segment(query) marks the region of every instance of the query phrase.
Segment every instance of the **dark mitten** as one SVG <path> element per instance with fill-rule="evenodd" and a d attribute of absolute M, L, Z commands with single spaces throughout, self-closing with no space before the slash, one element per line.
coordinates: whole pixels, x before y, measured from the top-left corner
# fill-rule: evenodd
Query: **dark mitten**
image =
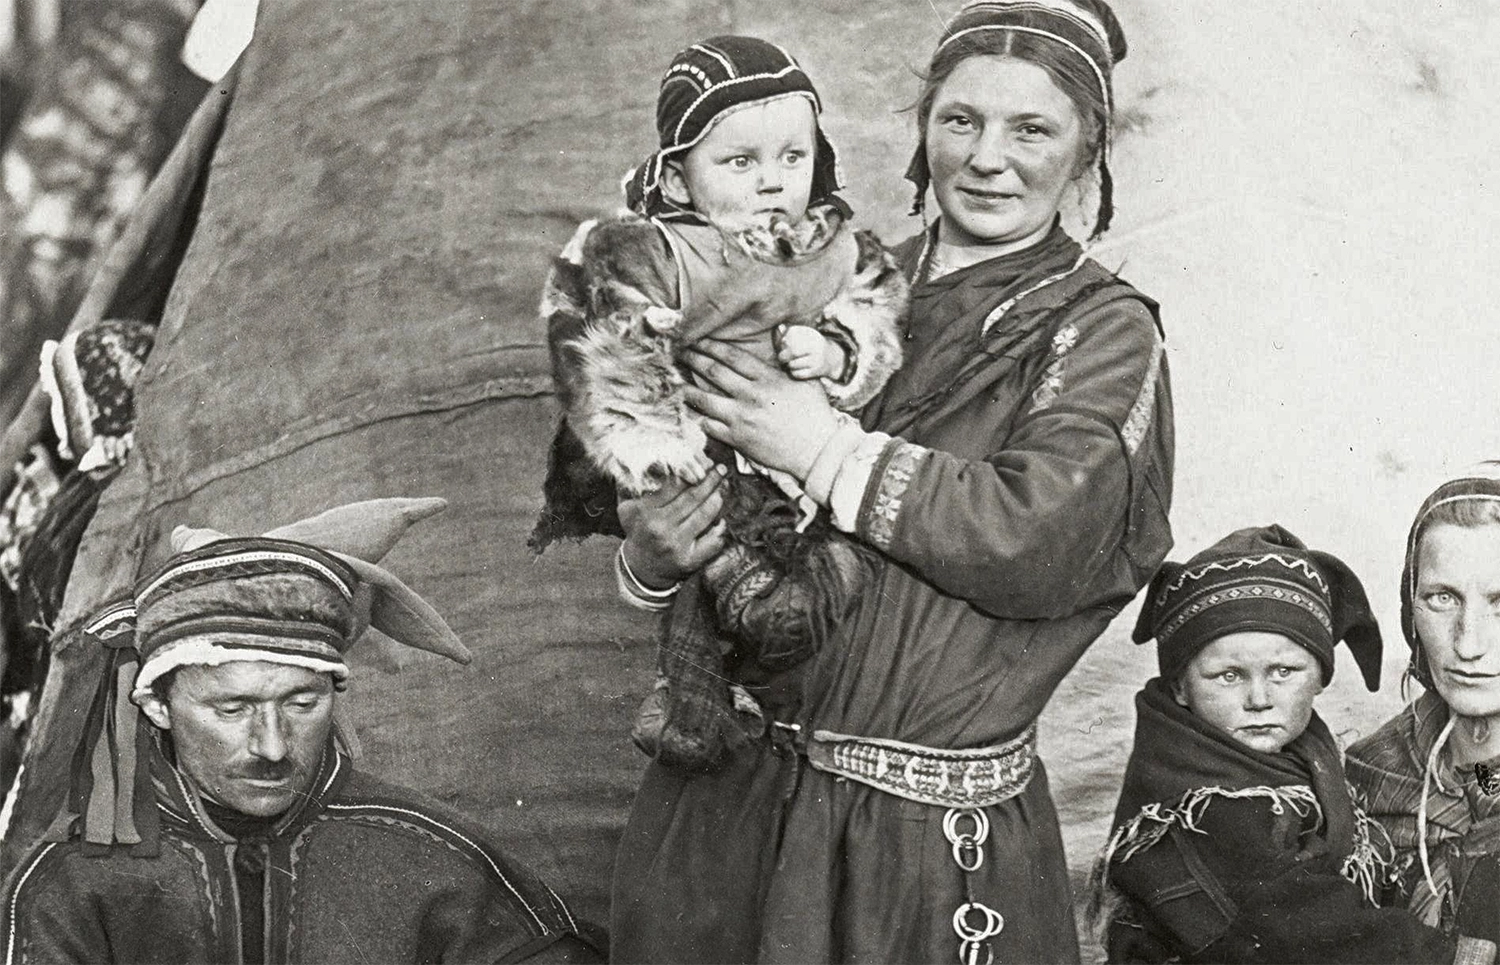
<path fill-rule="evenodd" d="M 724 665 L 725 647 L 717 629 L 713 601 L 699 574 L 684 581 L 663 624 L 659 653 L 659 673 L 668 682 L 663 691 L 664 716 L 656 759 L 665 765 L 693 770 L 708 770 L 719 764 L 729 752 L 744 744 L 748 736 L 736 718 Z"/>

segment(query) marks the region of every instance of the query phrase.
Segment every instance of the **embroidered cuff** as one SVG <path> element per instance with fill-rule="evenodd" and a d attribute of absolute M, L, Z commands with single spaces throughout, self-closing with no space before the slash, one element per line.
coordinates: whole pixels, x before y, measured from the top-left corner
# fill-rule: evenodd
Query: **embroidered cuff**
<path fill-rule="evenodd" d="M 644 585 L 631 570 L 624 557 L 624 546 L 623 541 L 616 555 L 614 568 L 619 596 L 623 602 L 637 609 L 652 612 L 658 612 L 669 608 L 680 587 L 680 583 L 663 590 L 654 590 Z"/>
<path fill-rule="evenodd" d="M 1495 943 L 1486 939 L 1480 939 L 1461 935 L 1458 937 L 1454 961 L 1455 965 L 1493 965 L 1496 958 L 1497 947 Z"/>
<path fill-rule="evenodd" d="M 857 519 L 858 531 L 876 548 L 886 552 L 891 546 L 904 498 L 919 462 L 930 451 L 895 437 L 881 452 L 869 477 L 868 484 L 863 490 Z"/>

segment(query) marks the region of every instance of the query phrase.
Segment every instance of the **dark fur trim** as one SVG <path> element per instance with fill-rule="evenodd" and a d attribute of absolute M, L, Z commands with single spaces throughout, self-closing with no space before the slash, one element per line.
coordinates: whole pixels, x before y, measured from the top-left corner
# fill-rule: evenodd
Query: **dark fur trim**
<path fill-rule="evenodd" d="M 845 383 L 825 383 L 831 401 L 845 411 L 855 411 L 870 401 L 903 363 L 903 335 L 906 325 L 909 287 L 894 258 L 869 231 L 858 231 L 855 236 L 858 248 L 855 273 L 824 311 L 825 323 L 835 323 L 847 333 L 857 349 L 853 376 Z"/>
<path fill-rule="evenodd" d="M 545 507 L 526 543 L 534 554 L 540 554 L 553 542 L 564 539 L 579 541 L 596 534 L 624 538 L 617 512 L 618 496 L 612 481 L 594 466 L 586 456 L 581 443 L 564 418 L 559 423 L 549 454 L 548 472 L 544 485 Z"/>

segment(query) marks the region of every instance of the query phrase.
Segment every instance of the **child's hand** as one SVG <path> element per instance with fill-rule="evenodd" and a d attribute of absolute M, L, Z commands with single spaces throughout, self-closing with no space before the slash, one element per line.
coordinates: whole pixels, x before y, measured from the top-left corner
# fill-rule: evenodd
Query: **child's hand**
<path fill-rule="evenodd" d="M 780 333 L 781 343 L 777 358 L 783 368 L 795 379 L 806 380 L 821 378 L 836 378 L 842 373 L 845 364 L 844 349 L 810 326 L 792 325 L 782 327 Z"/>

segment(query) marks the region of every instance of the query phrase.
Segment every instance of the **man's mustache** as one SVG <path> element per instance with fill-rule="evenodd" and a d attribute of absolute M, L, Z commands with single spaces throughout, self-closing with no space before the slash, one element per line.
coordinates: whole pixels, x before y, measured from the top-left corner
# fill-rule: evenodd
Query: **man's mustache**
<path fill-rule="evenodd" d="M 267 781 L 273 781 L 284 780 L 291 777 L 299 771 L 299 766 L 290 760 L 284 759 L 279 761 L 271 761 L 259 760 L 248 763 L 237 769 L 230 776 L 235 779 L 243 779 Z"/>

